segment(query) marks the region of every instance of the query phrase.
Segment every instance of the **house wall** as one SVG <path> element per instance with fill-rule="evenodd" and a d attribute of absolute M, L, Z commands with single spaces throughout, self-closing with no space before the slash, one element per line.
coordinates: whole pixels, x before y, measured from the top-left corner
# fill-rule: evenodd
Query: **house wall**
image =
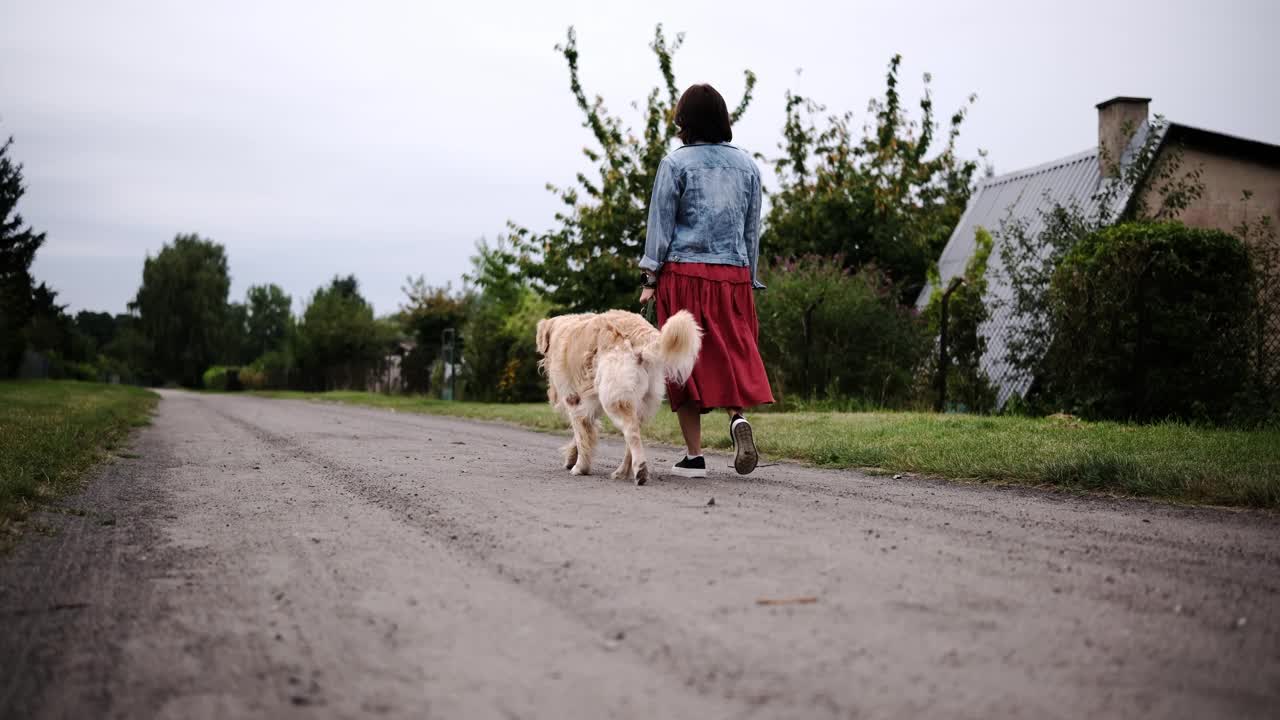
<path fill-rule="evenodd" d="M 1182 147 L 1182 168 L 1187 169 L 1198 167 L 1202 169 L 1203 194 L 1179 215 L 1178 219 L 1190 226 L 1231 232 L 1246 219 L 1253 221 L 1264 215 L 1269 215 L 1275 223 L 1280 223 L 1280 166 L 1267 164 L 1196 147 Z M 1148 207 L 1154 209 L 1159 203 L 1159 197 L 1153 189 L 1146 189 L 1143 195 Z M 1250 190 L 1253 194 L 1249 202 L 1242 202 L 1244 190 Z"/>

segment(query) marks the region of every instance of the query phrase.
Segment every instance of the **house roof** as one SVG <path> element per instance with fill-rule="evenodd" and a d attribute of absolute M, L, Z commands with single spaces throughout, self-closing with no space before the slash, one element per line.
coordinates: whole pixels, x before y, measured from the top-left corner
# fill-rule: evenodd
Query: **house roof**
<path fill-rule="evenodd" d="M 1230 155 L 1275 165 L 1280 165 L 1280 146 L 1260 141 L 1177 123 L 1170 123 L 1164 142 L 1204 148 L 1225 155 Z"/>
<path fill-rule="evenodd" d="M 985 179 L 978 185 L 939 259 L 939 271 L 943 287 L 954 277 L 960 275 L 975 249 L 975 231 L 981 227 L 994 234 L 1008 221 L 1026 222 L 1030 231 L 1037 232 L 1041 225 L 1040 210 L 1055 204 L 1084 206 L 1091 202 L 1099 187 L 1100 175 L 1097 149 L 1074 154 L 1042 165 Z M 927 287 L 916 302 L 922 309 L 927 303 L 932 289 Z"/>

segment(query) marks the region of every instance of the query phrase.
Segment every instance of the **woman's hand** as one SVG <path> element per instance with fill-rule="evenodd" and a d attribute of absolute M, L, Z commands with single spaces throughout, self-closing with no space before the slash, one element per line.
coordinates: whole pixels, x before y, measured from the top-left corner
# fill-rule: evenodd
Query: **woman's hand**
<path fill-rule="evenodd" d="M 643 288 L 639 300 L 640 304 L 643 305 L 649 302 L 654 298 L 656 290 L 653 288 Z"/>

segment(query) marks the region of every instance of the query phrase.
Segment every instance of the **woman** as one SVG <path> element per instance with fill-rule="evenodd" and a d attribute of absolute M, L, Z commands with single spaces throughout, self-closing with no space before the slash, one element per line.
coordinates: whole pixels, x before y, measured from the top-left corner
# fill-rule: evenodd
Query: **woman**
<path fill-rule="evenodd" d="M 640 301 L 645 304 L 656 297 L 659 325 L 680 309 L 691 311 L 704 331 L 702 350 L 689 381 L 682 387 L 668 384 L 668 398 L 677 415 L 687 447 L 687 457 L 674 465 L 673 472 L 684 477 L 706 477 L 707 471 L 701 452 L 701 415 L 718 408 L 727 411 L 735 452 L 735 468 L 740 475 L 752 472 L 759 461 L 751 426 L 741 413 L 744 408 L 774 401 L 757 345 L 757 318 L 752 290 L 765 287 L 757 279 L 761 198 L 760 172 L 748 153 L 727 143 L 732 139 L 731 122 L 724 99 L 712 86 L 700 83 L 687 89 L 676 105 L 675 119 L 683 145 L 663 159 L 657 172 L 649 212 Z"/>

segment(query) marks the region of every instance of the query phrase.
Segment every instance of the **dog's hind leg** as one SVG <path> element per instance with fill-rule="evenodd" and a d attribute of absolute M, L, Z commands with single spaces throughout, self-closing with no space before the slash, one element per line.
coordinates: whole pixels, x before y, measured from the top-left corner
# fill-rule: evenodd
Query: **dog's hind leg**
<path fill-rule="evenodd" d="M 631 475 L 637 485 L 643 485 L 647 482 L 648 474 L 646 458 L 640 432 L 641 425 L 636 406 L 628 401 L 618 401 L 608 408 L 610 417 L 614 424 L 622 430 L 626 445 L 626 457 L 630 464 Z"/>
<path fill-rule="evenodd" d="M 578 443 L 578 433 L 576 427 L 573 427 L 573 437 L 564 445 L 560 449 L 563 460 L 563 467 L 567 470 L 572 468 L 576 463 L 578 455 L 577 447 Z M 573 416 L 570 408 L 557 403 L 553 403 L 553 407 L 567 420 L 573 425 Z M 553 384 L 548 391 L 549 396 L 555 396 L 555 390 Z"/>
<path fill-rule="evenodd" d="M 631 471 L 632 459 L 629 446 L 625 452 L 621 465 L 610 475 L 615 480 L 628 477 Z"/>
<path fill-rule="evenodd" d="M 597 430 L 594 418 L 573 414 L 572 419 L 575 431 L 576 453 L 575 462 L 570 471 L 572 475 L 590 475 L 592 456 L 597 440 Z"/>

